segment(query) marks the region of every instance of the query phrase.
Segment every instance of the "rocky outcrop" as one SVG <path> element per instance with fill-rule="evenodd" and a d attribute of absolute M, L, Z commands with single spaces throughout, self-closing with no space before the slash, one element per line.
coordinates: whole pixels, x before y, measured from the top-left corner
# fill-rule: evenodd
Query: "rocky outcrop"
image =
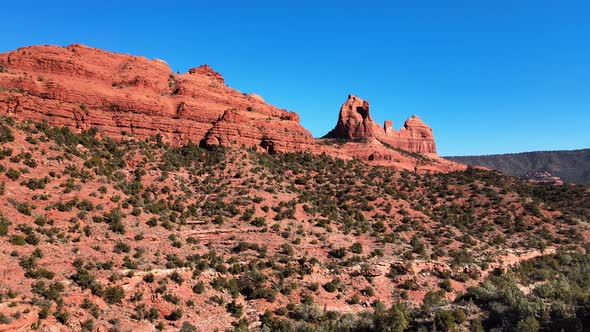
<path fill-rule="evenodd" d="M 215 122 L 213 126 L 204 137 L 204 141 L 207 145 L 242 146 L 257 146 L 269 153 L 301 151 L 310 150 L 314 150 L 312 146 L 308 143 L 308 133 L 296 130 L 291 132 L 291 122 L 299 123 L 299 117 L 294 113 L 284 114 L 278 117 L 271 117 L 252 111 L 244 111 L 232 109 L 225 112 L 221 118 Z"/>
<path fill-rule="evenodd" d="M 349 95 L 347 100 L 341 107 L 337 124 L 335 128 L 325 136 L 329 138 L 355 139 L 362 138 L 369 138 L 378 136 L 383 131 L 373 120 L 370 115 L 369 108 L 369 103 L 353 95 Z"/>
<path fill-rule="evenodd" d="M 386 120 L 383 127 L 373 121 L 370 114 L 369 103 L 354 95 L 349 95 L 348 100 L 342 105 L 336 127 L 325 136 L 326 138 L 349 139 L 357 139 L 362 138 L 379 140 L 381 142 L 406 151 L 430 155 L 436 155 L 436 146 L 431 128 L 424 123 L 419 117 L 415 115 L 406 120 L 403 127 L 398 131 L 393 128 L 393 124 L 391 120 Z"/>
<path fill-rule="evenodd" d="M 529 181 L 533 183 L 540 184 L 563 185 L 563 180 L 558 177 L 554 176 L 550 173 L 546 171 L 530 171 L 523 176 L 524 179 Z"/>
<path fill-rule="evenodd" d="M 71 45 L 67 47 L 49 46 L 30 46 L 0 55 L 0 113 L 15 115 L 20 118 L 36 120 L 47 120 L 51 125 L 65 126 L 81 131 L 96 127 L 102 133 L 111 137 L 122 138 L 129 135 L 140 138 L 145 138 L 159 134 L 171 144 L 183 144 L 189 141 L 211 144 L 229 144 L 259 148 L 266 151 L 281 152 L 313 150 L 314 140 L 311 134 L 300 125 L 297 114 L 269 105 L 258 95 L 246 95 L 225 85 L 223 77 L 207 65 L 193 68 L 184 74 L 174 74 L 168 64 L 158 59 L 150 60 L 144 57 L 113 53 L 81 45 Z"/>
<path fill-rule="evenodd" d="M 395 131 L 392 127 L 389 131 L 385 131 L 385 137 L 381 137 L 382 141 L 407 151 L 431 155 L 437 155 L 436 147 L 432 129 L 421 120 L 417 115 L 414 115 L 406 120 L 403 127 L 399 131 Z"/>
<path fill-rule="evenodd" d="M 198 67 L 192 68 L 188 70 L 188 73 L 191 74 L 203 75 L 211 78 L 223 84 L 225 83 L 224 79 L 221 74 L 213 70 L 208 64 L 205 64 Z"/>

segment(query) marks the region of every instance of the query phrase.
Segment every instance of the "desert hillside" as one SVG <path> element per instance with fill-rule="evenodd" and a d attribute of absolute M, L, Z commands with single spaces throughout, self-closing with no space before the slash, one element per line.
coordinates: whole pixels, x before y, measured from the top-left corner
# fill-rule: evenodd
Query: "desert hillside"
<path fill-rule="evenodd" d="M 117 139 L 104 137 L 94 128 L 76 134 L 67 128 L 5 116 L 0 119 L 0 244 L 0 295 L 0 330 L 90 330 L 277 331 L 313 330 L 322 331 L 484 330 L 506 326 L 541 326 L 546 329 L 587 327 L 589 290 L 588 221 L 590 214 L 590 192 L 583 186 L 538 186 L 490 171 L 471 169 L 458 172 L 423 174 L 305 152 L 270 154 L 249 148 L 168 144 L 161 137 Z"/>

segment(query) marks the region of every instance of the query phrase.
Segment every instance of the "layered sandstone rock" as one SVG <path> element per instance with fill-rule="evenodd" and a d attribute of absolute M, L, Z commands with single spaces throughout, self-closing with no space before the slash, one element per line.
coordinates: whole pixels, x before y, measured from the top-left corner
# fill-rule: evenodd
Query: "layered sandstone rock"
<path fill-rule="evenodd" d="M 372 120 L 370 113 L 369 103 L 354 95 L 349 95 L 348 100 L 342 105 L 336 127 L 326 135 L 327 138 L 350 139 L 356 139 L 363 138 L 380 140 L 383 143 L 411 152 L 419 153 L 433 156 L 436 155 L 436 146 L 431 128 L 424 123 L 419 117 L 415 115 L 407 119 L 403 127 L 398 131 L 393 128 L 393 124 L 391 120 L 386 120 L 383 128 Z"/>
<path fill-rule="evenodd" d="M 260 96 L 244 94 L 225 85 L 223 77 L 207 65 L 190 69 L 186 74 L 175 74 L 163 60 L 150 60 L 143 57 L 112 53 L 80 45 L 71 45 L 67 47 L 49 46 L 30 46 L 0 55 L 0 65 L 3 69 L 0 75 L 0 113 L 11 114 L 25 119 L 46 120 L 52 125 L 65 126 L 81 131 L 96 127 L 104 134 L 113 137 L 121 137 L 128 135 L 145 138 L 159 134 L 167 141 L 173 144 L 182 144 L 190 141 L 211 144 L 231 144 L 258 147 L 267 151 L 280 152 L 313 150 L 314 140 L 311 134 L 300 125 L 297 114 L 269 105 Z"/>

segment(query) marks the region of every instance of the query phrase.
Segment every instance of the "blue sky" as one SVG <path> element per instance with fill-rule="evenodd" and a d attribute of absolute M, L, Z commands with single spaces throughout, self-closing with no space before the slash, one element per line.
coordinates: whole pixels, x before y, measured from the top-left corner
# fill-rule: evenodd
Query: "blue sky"
<path fill-rule="evenodd" d="M 334 126 L 340 106 L 350 92 L 370 101 L 372 115 L 378 122 L 391 118 L 398 129 L 409 115 L 416 114 L 433 127 L 440 155 L 460 155 L 585 148 L 590 146 L 590 1 L 503 0 L 489 1 L 317 1 L 174 1 L 174 5 L 161 1 L 108 1 L 10 1 L 2 5 L 0 52 L 27 45 L 80 43 L 113 51 L 160 58 L 167 61 L 175 71 L 184 71 L 199 64 L 208 63 L 225 77 L 227 84 L 241 91 L 260 94 L 270 103 L 299 113 L 302 124 L 316 136 L 322 136 Z"/>

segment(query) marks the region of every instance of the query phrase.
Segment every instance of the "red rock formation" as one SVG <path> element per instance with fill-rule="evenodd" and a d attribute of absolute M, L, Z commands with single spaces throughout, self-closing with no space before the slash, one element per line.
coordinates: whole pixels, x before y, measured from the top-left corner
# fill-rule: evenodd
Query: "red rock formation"
<path fill-rule="evenodd" d="M 308 131 L 299 124 L 299 115 L 267 104 L 259 95 L 242 93 L 225 85 L 223 77 L 207 65 L 193 68 L 184 74 L 174 74 L 166 63 L 161 60 L 108 52 L 81 45 L 71 45 L 67 47 L 49 46 L 30 46 L 0 55 L 0 114 L 8 114 L 23 119 L 46 121 L 51 125 L 64 126 L 80 131 L 96 127 L 102 135 L 123 139 L 129 136 L 145 138 L 160 134 L 164 140 L 174 145 L 184 144 L 190 141 L 208 145 L 224 145 L 253 147 L 272 153 L 303 151 L 322 153 L 345 159 L 356 158 L 374 164 L 420 172 L 445 172 L 463 169 L 463 165 L 449 162 L 437 157 L 431 129 L 416 117 L 409 118 L 401 130 L 395 131 L 391 121 L 386 121 L 383 128 L 374 122 L 370 115 L 368 102 L 351 95 L 342 106 L 337 126 L 328 136 L 350 140 L 366 137 L 368 141 L 356 141 L 336 146 L 322 140 L 316 141 Z M 409 154 L 396 148 L 428 155 L 428 159 Z"/>
<path fill-rule="evenodd" d="M 403 127 L 399 131 L 395 131 L 392 127 L 390 131 L 386 130 L 385 132 L 386 136 L 380 139 L 384 142 L 408 151 L 430 155 L 436 155 L 436 147 L 432 131 L 432 129 L 428 126 L 417 116 L 415 115 L 406 120 Z"/>
<path fill-rule="evenodd" d="M 353 95 L 349 95 L 348 100 L 342 105 L 338 121 L 336 127 L 325 136 L 328 138 L 337 138 L 346 139 L 367 138 L 376 139 L 384 143 L 407 151 L 430 155 L 436 155 L 436 149 L 432 129 L 428 126 L 419 118 L 415 115 L 408 119 L 400 131 L 395 131 L 391 120 L 386 120 L 383 128 L 373 121 L 370 115 L 369 103 Z"/>
<path fill-rule="evenodd" d="M 261 97 L 247 95 L 225 86 L 223 77 L 206 65 L 191 69 L 185 74 L 174 74 L 166 63 L 160 60 L 149 60 L 143 57 L 112 53 L 80 45 L 71 45 L 67 47 L 47 46 L 35 46 L 22 48 L 11 52 L 0 54 L 0 64 L 4 69 L 0 76 L 0 113 L 8 113 L 25 119 L 46 120 L 53 125 L 64 125 L 81 131 L 96 127 L 105 135 L 119 138 L 126 135 L 144 138 L 159 134 L 167 141 L 173 144 L 182 144 L 189 141 L 213 144 L 230 144 L 260 147 L 269 151 L 279 152 L 313 150 L 314 140 L 311 134 L 300 125 L 297 114 L 268 105 Z"/>
<path fill-rule="evenodd" d="M 386 135 L 392 135 L 395 131 L 393 127 L 393 123 L 392 120 L 385 120 L 384 125 L 384 130 Z"/>
<path fill-rule="evenodd" d="M 353 95 L 349 95 L 347 100 L 341 107 L 338 122 L 336 126 L 326 137 L 333 138 L 353 139 L 374 137 L 379 135 L 382 130 L 372 119 L 369 112 L 369 103 Z"/>

